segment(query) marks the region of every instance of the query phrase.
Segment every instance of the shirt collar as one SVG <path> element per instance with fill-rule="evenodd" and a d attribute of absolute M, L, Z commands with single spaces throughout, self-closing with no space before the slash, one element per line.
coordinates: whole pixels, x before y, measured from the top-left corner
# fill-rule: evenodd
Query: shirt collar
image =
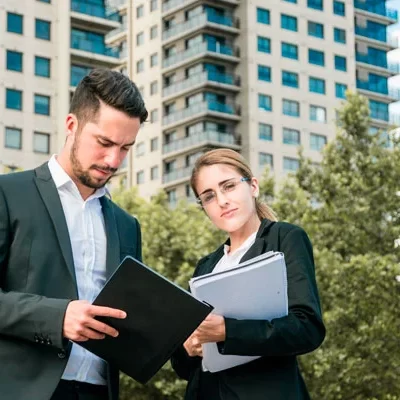
<path fill-rule="evenodd" d="M 250 235 L 240 247 L 236 249 L 233 253 L 229 253 L 230 246 L 227 244 L 224 245 L 224 252 L 225 256 L 232 256 L 237 253 L 245 249 L 247 250 L 247 247 L 251 247 L 250 246 L 254 241 L 256 237 L 257 233 L 258 232 L 254 232 L 254 233 Z"/>
<path fill-rule="evenodd" d="M 57 189 L 59 189 L 64 186 L 71 186 L 75 188 L 79 192 L 77 187 L 75 183 L 62 167 L 57 160 L 55 153 L 49 160 L 48 165 L 50 172 Z M 94 198 L 99 198 L 105 195 L 111 197 L 109 191 L 105 186 L 96 190 L 87 200 Z"/>

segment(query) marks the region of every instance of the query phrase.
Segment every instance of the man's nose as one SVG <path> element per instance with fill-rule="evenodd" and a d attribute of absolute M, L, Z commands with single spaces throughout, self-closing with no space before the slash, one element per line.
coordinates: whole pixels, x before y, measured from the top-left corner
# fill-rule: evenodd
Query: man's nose
<path fill-rule="evenodd" d="M 111 149 L 107 154 L 104 160 L 107 166 L 110 168 L 118 169 L 122 161 L 121 155 L 119 150 L 117 149 Z"/>

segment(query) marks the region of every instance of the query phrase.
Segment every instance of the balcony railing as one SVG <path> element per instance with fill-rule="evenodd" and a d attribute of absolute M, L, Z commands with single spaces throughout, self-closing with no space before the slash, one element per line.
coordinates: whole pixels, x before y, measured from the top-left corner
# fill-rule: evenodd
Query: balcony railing
<path fill-rule="evenodd" d="M 221 16 L 211 12 L 205 12 L 194 17 L 184 22 L 175 25 L 171 27 L 163 32 L 163 40 L 166 40 L 174 36 L 194 29 L 205 25 L 207 21 L 210 22 L 229 27 L 233 27 L 234 23 L 233 17 L 225 16 Z"/>
<path fill-rule="evenodd" d="M 70 85 L 74 87 L 78 85 L 81 80 L 91 71 L 91 68 L 87 67 L 87 68 L 82 67 L 76 68 L 71 67 L 70 78 Z"/>
<path fill-rule="evenodd" d="M 85 14 L 113 21 L 119 21 L 119 16 L 117 12 L 112 13 L 108 13 L 105 7 L 101 6 L 102 5 L 91 4 L 77 0 L 71 0 L 71 10 L 76 12 Z"/>
<path fill-rule="evenodd" d="M 166 125 L 188 118 L 190 118 L 197 114 L 206 112 L 207 110 L 234 115 L 235 113 L 238 114 L 234 108 L 234 106 L 230 104 L 227 104 L 214 101 L 206 101 L 202 102 L 199 102 L 181 110 L 179 110 L 163 117 L 163 124 Z"/>
<path fill-rule="evenodd" d="M 398 18 L 398 14 L 397 10 L 391 9 L 386 7 L 384 2 L 381 2 L 381 4 L 372 5 L 371 3 L 364 1 L 355 0 L 354 2 L 354 6 L 356 9 L 360 9 L 366 11 L 376 14 L 384 16 L 391 19 L 397 20 Z"/>
<path fill-rule="evenodd" d="M 389 71 L 395 74 L 400 74 L 400 64 L 398 63 L 389 63 L 388 66 Z"/>
<path fill-rule="evenodd" d="M 127 32 L 127 30 L 128 28 L 126 23 L 122 24 L 121 25 L 121 26 L 116 29 L 113 30 L 106 35 L 106 38 L 107 40 L 117 35 L 122 32 Z"/>
<path fill-rule="evenodd" d="M 398 47 L 398 38 L 391 35 L 389 35 L 384 31 L 386 30 L 373 30 L 369 28 L 364 28 L 356 26 L 355 31 L 356 35 L 367 37 L 371 39 L 383 42 L 388 44 L 393 47 Z"/>
<path fill-rule="evenodd" d="M 232 145 L 236 144 L 235 138 L 233 134 L 224 133 L 216 131 L 203 131 L 187 137 L 173 141 L 163 146 L 163 152 L 164 154 L 176 151 L 190 147 L 202 143 L 212 142 L 221 144 L 221 146 Z"/>
<path fill-rule="evenodd" d="M 370 82 L 368 81 L 358 80 L 357 79 L 356 84 L 357 89 L 365 90 L 368 91 L 373 92 L 384 95 L 389 96 L 389 91 L 387 85 L 378 85 Z"/>
<path fill-rule="evenodd" d="M 162 12 L 166 12 L 178 6 L 179 5 L 189 2 L 193 0 L 168 0 L 162 4 Z"/>
<path fill-rule="evenodd" d="M 239 56 L 238 48 L 236 50 L 233 46 L 225 45 L 221 45 L 217 43 L 206 42 L 202 42 L 190 47 L 186 50 L 172 55 L 168 57 L 163 60 L 163 67 L 166 68 L 202 53 L 208 51 L 220 54 L 231 56 Z"/>
<path fill-rule="evenodd" d="M 71 48 L 85 51 L 106 56 L 114 57 L 115 58 L 119 58 L 119 53 L 118 49 L 114 48 L 109 48 L 105 47 L 103 43 L 99 42 L 94 42 L 81 37 L 79 37 L 72 35 L 71 38 Z"/>
<path fill-rule="evenodd" d="M 389 112 L 385 111 L 378 111 L 370 110 L 370 114 L 371 118 L 380 120 L 388 122 L 389 120 Z"/>
<path fill-rule="evenodd" d="M 391 124 L 393 125 L 400 126 L 400 115 L 396 113 L 390 113 L 390 115 L 389 119 Z"/>
<path fill-rule="evenodd" d="M 365 54 L 356 52 L 356 61 L 361 62 L 368 64 L 374 65 L 381 68 L 388 68 L 386 57 L 375 57 L 368 54 Z"/>
<path fill-rule="evenodd" d="M 210 81 L 229 85 L 233 85 L 240 86 L 240 79 L 231 74 L 225 74 L 219 73 L 212 71 L 205 71 L 198 74 L 193 75 L 186 79 L 172 84 L 168 86 L 163 89 L 163 96 L 166 97 L 203 83 Z"/>
<path fill-rule="evenodd" d="M 168 183 L 173 181 L 190 177 L 190 176 L 192 172 L 193 166 L 188 166 L 188 167 L 177 169 L 164 174 L 163 177 L 163 183 Z"/>
<path fill-rule="evenodd" d="M 389 97 L 397 101 L 399 101 L 400 99 L 400 89 L 398 88 L 389 88 Z"/>

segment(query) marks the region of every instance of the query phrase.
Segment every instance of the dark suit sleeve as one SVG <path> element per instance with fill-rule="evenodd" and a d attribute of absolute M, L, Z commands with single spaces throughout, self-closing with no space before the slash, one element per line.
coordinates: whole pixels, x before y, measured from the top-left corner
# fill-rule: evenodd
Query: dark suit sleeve
<path fill-rule="evenodd" d="M 180 378 L 185 380 L 189 380 L 192 371 L 200 366 L 201 362 L 201 357 L 192 357 L 188 354 L 183 346 L 180 346 L 171 357 L 171 363 L 173 368 Z"/>
<path fill-rule="evenodd" d="M 315 277 L 312 247 L 307 235 L 300 227 L 294 227 L 282 238 L 280 251 L 284 252 L 287 268 L 288 290 L 288 316 L 267 321 L 260 320 L 238 320 L 225 318 L 226 330 L 226 340 L 218 345 L 222 354 L 273 356 L 291 356 L 309 352 L 317 348 L 323 341 L 325 334 L 325 330 L 322 320 L 319 300 Z"/>
<path fill-rule="evenodd" d="M 10 291 L 5 291 L 3 284 L 5 278 L 8 265 L 9 250 L 11 245 L 11 230 L 7 203 L 2 190 L 0 186 L 0 335 L 15 337 L 26 340 L 51 345 L 62 349 L 66 343 L 62 338 L 62 329 L 65 311 L 70 300 L 52 299 L 37 295 Z"/>

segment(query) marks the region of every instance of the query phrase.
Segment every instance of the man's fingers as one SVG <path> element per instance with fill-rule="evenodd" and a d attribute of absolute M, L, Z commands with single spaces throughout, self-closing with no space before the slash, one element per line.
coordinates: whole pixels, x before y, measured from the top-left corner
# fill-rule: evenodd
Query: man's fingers
<path fill-rule="evenodd" d="M 108 307 L 98 306 L 91 305 L 89 311 L 92 316 L 102 316 L 114 318 L 122 319 L 126 318 L 127 315 L 125 311 Z"/>
<path fill-rule="evenodd" d="M 113 337 L 117 337 L 119 333 L 117 330 L 110 326 L 102 322 L 93 319 L 88 326 L 89 327 L 94 330 L 100 333 L 102 333 Z"/>

